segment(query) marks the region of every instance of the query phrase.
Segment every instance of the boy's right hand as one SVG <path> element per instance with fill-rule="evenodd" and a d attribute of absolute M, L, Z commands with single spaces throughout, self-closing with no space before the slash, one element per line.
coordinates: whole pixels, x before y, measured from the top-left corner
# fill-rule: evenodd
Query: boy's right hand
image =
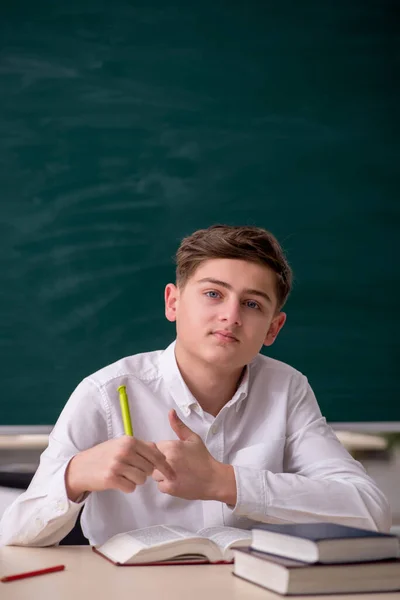
<path fill-rule="evenodd" d="M 175 473 L 168 463 L 164 455 L 157 447 L 155 443 L 142 441 L 131 436 L 122 436 L 122 437 L 106 441 L 79 453 L 72 458 L 66 470 L 65 479 L 67 493 L 69 500 L 76 501 L 84 492 L 99 491 L 110 489 L 115 489 L 128 493 L 133 492 L 137 485 L 142 485 L 155 469 L 160 471 L 169 479 L 175 479 Z"/>

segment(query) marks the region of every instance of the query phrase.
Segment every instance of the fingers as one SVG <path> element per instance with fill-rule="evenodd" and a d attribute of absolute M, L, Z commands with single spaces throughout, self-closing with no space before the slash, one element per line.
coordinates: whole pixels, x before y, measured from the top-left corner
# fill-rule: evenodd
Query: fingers
<path fill-rule="evenodd" d="M 155 468 L 162 472 L 166 478 L 173 480 L 175 477 L 175 473 L 162 452 L 157 447 L 155 443 L 151 442 L 145 442 L 125 435 L 121 440 L 121 446 L 118 458 L 122 462 L 131 466 L 140 468 L 149 476 Z"/>
<path fill-rule="evenodd" d="M 152 474 L 152 479 L 158 483 L 165 480 L 165 477 L 159 470 L 155 469 Z"/>
<path fill-rule="evenodd" d="M 140 448 L 136 449 L 139 454 L 144 457 L 153 465 L 154 469 L 158 469 L 164 476 L 165 478 L 173 480 L 176 478 L 175 472 L 169 464 L 165 456 L 157 447 L 155 443 L 149 442 L 141 442 Z"/>
<path fill-rule="evenodd" d="M 166 479 L 160 471 L 154 469 L 152 476 L 153 480 L 157 483 L 158 489 L 162 494 L 176 495 L 176 484 L 170 480 Z"/>
<path fill-rule="evenodd" d="M 185 425 L 179 417 L 174 409 L 171 409 L 168 414 L 170 425 L 173 430 L 177 436 L 181 441 L 192 441 L 196 440 L 198 436 L 191 429 Z"/>
<path fill-rule="evenodd" d="M 136 484 L 129 480 L 121 476 L 117 479 L 115 484 L 114 489 L 117 489 L 125 493 L 132 493 L 137 488 Z"/>
<path fill-rule="evenodd" d="M 142 485 L 146 482 L 147 478 L 151 473 L 148 473 L 148 467 L 144 470 L 121 462 L 115 475 L 113 476 L 112 487 L 120 490 L 125 493 L 130 493 L 134 491 L 138 485 Z M 146 461 L 142 459 L 144 463 L 151 464 Z M 153 467 L 151 465 L 151 472 L 153 471 Z"/>
<path fill-rule="evenodd" d="M 121 461 L 127 465 L 127 466 L 134 467 L 142 471 L 146 476 L 150 476 L 153 473 L 154 467 L 152 463 L 141 455 L 136 452 L 132 456 L 130 455 L 124 460 Z"/>
<path fill-rule="evenodd" d="M 65 480 L 68 497 L 73 500 L 85 492 L 100 491 L 111 489 L 118 489 L 127 493 L 134 491 L 137 485 L 142 485 L 152 473 L 154 469 L 158 469 L 166 479 L 172 480 L 176 479 L 175 473 L 164 455 L 154 443 L 145 442 L 129 436 L 123 436 L 100 443 L 79 453 L 71 460 L 66 471 Z"/>
<path fill-rule="evenodd" d="M 147 478 L 147 473 L 140 469 L 129 465 L 121 465 L 120 470 L 119 468 L 118 478 L 124 478 L 128 481 L 136 485 L 142 485 L 146 482 Z"/>
<path fill-rule="evenodd" d="M 131 493 L 136 489 L 137 485 L 141 485 L 146 482 L 148 475 L 151 475 L 154 481 L 161 482 L 169 481 L 163 473 L 157 469 L 153 469 L 152 465 L 150 474 L 139 468 L 126 464 L 120 466 L 118 475 L 115 480 L 115 487 L 126 493 Z M 146 460 L 145 463 L 150 464 Z"/>

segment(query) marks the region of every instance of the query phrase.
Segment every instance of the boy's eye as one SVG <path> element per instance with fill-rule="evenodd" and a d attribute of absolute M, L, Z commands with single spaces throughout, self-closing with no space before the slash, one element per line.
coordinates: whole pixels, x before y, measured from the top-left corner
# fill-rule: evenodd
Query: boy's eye
<path fill-rule="evenodd" d="M 219 293 L 215 291 L 209 291 L 204 294 L 209 297 L 214 299 L 219 297 Z"/>
<path fill-rule="evenodd" d="M 260 308 L 258 304 L 254 301 L 248 300 L 250 301 L 246 301 L 246 305 L 250 308 L 260 309 L 258 308 Z"/>

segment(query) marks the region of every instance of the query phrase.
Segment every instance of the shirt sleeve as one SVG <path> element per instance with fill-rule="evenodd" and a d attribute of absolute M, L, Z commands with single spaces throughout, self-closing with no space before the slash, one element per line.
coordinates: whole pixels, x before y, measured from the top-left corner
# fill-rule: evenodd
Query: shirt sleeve
<path fill-rule="evenodd" d="M 331 428 L 322 416 L 313 392 L 305 377 L 301 376 L 294 384 L 294 389 L 287 407 L 287 433 L 286 437 L 283 473 L 276 473 L 266 470 L 259 470 L 243 466 L 234 466 L 237 488 L 237 503 L 233 510 L 236 515 L 245 516 L 253 520 L 263 522 L 295 522 L 328 521 L 351 526 L 388 532 L 391 525 L 391 514 L 389 504 L 384 496 L 359 462 L 355 461 L 339 441 Z"/>
<path fill-rule="evenodd" d="M 102 404 L 104 400 L 94 383 L 86 379 L 76 389 L 68 401 L 49 437 L 49 444 L 41 456 L 39 466 L 28 489 L 17 498 L 5 511 L 0 522 L 0 545 L 44 546 L 53 545 L 62 540 L 74 526 L 80 510 L 85 503 L 86 497 L 80 502 L 72 502 L 67 495 L 65 483 L 65 471 L 71 459 L 78 453 L 108 439 L 108 432 L 106 418 L 107 413 Z"/>

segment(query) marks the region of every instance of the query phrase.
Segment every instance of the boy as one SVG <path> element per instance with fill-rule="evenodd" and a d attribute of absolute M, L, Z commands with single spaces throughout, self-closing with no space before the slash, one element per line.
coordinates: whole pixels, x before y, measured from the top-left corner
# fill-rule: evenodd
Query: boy
<path fill-rule="evenodd" d="M 2 544 L 42 546 L 58 543 L 71 529 L 83 504 L 82 529 L 91 544 L 100 544 L 117 533 L 160 523 L 179 524 L 195 530 L 216 524 L 248 528 L 255 522 L 291 522 L 328 521 L 384 531 L 390 529 L 390 510 L 386 500 L 360 464 L 347 453 L 323 418 L 306 378 L 290 366 L 259 354 L 262 345 L 271 346 L 287 318 L 281 310 L 291 289 L 291 270 L 276 239 L 263 228 L 218 225 L 198 231 L 183 240 L 177 253 L 176 285 L 169 283 L 165 290 L 165 310 L 168 321 L 176 322 L 176 341 L 165 350 L 127 357 L 84 379 L 71 396 L 50 435 L 49 442 L 30 487 L 5 511 L 0 530 Z M 126 385 L 135 437 L 124 436 L 117 388 Z"/>

